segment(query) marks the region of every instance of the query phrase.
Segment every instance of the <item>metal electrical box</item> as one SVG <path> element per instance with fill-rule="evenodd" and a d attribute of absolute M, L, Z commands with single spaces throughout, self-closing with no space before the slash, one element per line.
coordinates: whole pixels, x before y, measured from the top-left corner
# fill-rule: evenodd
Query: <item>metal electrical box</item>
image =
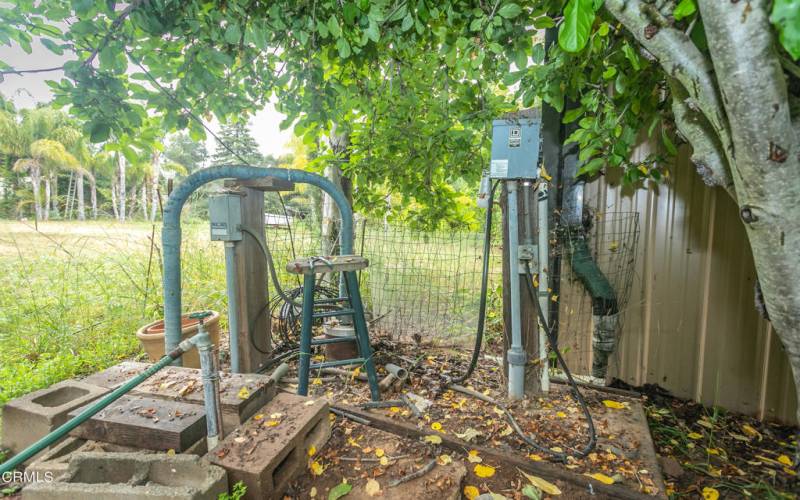
<path fill-rule="evenodd" d="M 541 118 L 537 113 L 528 113 L 524 117 L 493 120 L 492 150 L 491 151 L 490 177 L 496 179 L 534 179 L 538 177 L 539 166 Z"/>
<path fill-rule="evenodd" d="M 226 194 L 214 195 L 209 198 L 209 215 L 211 227 L 211 241 L 238 241 L 242 240 L 241 222 L 242 222 L 241 207 L 241 195 L 237 194 Z"/>

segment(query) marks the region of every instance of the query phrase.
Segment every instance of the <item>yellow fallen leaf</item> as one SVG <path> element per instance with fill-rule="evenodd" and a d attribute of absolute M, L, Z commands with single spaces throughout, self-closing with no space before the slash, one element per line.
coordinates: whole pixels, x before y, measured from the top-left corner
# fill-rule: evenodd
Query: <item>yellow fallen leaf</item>
<path fill-rule="evenodd" d="M 493 410 L 497 415 L 502 416 L 504 415 L 504 411 L 500 408 L 496 406 L 493 409 Z"/>
<path fill-rule="evenodd" d="M 482 464 L 475 464 L 474 471 L 477 477 L 483 478 L 487 478 L 492 477 L 495 473 L 495 468 L 491 466 Z"/>
<path fill-rule="evenodd" d="M 264 415 L 262 414 L 258 414 L 256 415 L 252 418 L 256 421 L 262 420 L 264 417 Z"/>
<path fill-rule="evenodd" d="M 704 419 L 697 420 L 697 424 L 712 430 L 714 429 L 714 425 L 711 422 Z"/>
<path fill-rule="evenodd" d="M 789 467 L 783 467 L 783 471 L 788 474 L 794 476 L 798 475 L 797 474 L 797 472 Z"/>
<path fill-rule="evenodd" d="M 695 432 L 691 432 L 687 434 L 687 438 L 688 437 L 691 439 L 697 440 L 702 438 L 703 436 L 700 434 Z"/>
<path fill-rule="evenodd" d="M 385 455 L 385 451 L 381 448 L 376 448 L 375 451 L 375 456 L 379 458 Z"/>
<path fill-rule="evenodd" d="M 380 457 L 380 465 L 385 466 L 387 466 L 389 463 L 389 459 L 388 457 L 384 455 L 385 456 Z"/>
<path fill-rule="evenodd" d="M 359 376 L 359 375 L 361 371 L 361 367 L 356 367 L 352 372 L 352 377 L 350 378 L 354 379 Z"/>
<path fill-rule="evenodd" d="M 270 421 L 266 421 L 262 426 L 267 427 L 274 427 L 278 425 L 279 425 L 280 422 L 276 420 L 268 420 Z"/>
<path fill-rule="evenodd" d="M 481 463 L 482 459 L 478 454 L 477 450 L 470 450 L 467 456 L 467 460 L 471 463 Z"/>
<path fill-rule="evenodd" d="M 705 500 L 717 500 L 719 497 L 719 491 L 712 487 L 704 487 L 702 491 L 702 495 L 704 499 Z"/>
<path fill-rule="evenodd" d="M 611 400 L 603 400 L 603 403 L 606 407 L 614 409 L 623 409 L 627 407 L 627 403 L 623 403 Z"/>
<path fill-rule="evenodd" d="M 323 466 L 320 462 L 316 461 L 312 461 L 310 464 L 310 469 L 313 475 L 317 476 L 321 475 L 324 471 L 324 467 Z"/>
<path fill-rule="evenodd" d="M 719 450 L 715 448 L 706 448 L 707 453 L 713 455 L 719 455 Z"/>
<path fill-rule="evenodd" d="M 379 484 L 375 479 L 369 478 L 365 486 L 365 491 L 370 498 L 379 494 L 381 489 Z"/>
<path fill-rule="evenodd" d="M 784 465 L 788 466 L 792 466 L 793 464 L 792 460 L 786 455 L 782 455 L 778 457 L 777 461 Z"/>
<path fill-rule="evenodd" d="M 452 463 L 452 459 L 451 455 L 443 454 L 438 457 L 437 458 L 437 463 L 440 465 L 447 465 L 451 463 Z"/>
<path fill-rule="evenodd" d="M 395 413 L 397 413 L 401 411 L 401 409 L 399 407 L 393 406 L 391 407 L 390 408 L 390 412 Z"/>
<path fill-rule="evenodd" d="M 480 492 L 477 487 L 470 485 L 468 485 L 464 487 L 463 492 L 464 496 L 469 500 L 473 500 L 479 496 Z"/>
<path fill-rule="evenodd" d="M 279 412 L 275 412 L 277 413 L 272 413 L 270 416 L 271 419 L 278 419 L 282 418 L 283 414 Z"/>
<path fill-rule="evenodd" d="M 169 456 L 174 456 L 176 453 L 174 449 L 169 449 L 166 454 Z"/>
<path fill-rule="evenodd" d="M 761 439 L 761 435 L 759 431 L 758 431 L 753 427 L 747 424 L 743 424 L 741 427 L 743 432 L 748 436 L 752 438 L 753 437 L 758 437 L 760 441 Z"/>
<path fill-rule="evenodd" d="M 433 422 L 431 425 L 431 428 L 436 431 L 440 431 L 442 428 L 442 427 L 441 423 L 437 422 Z"/>
<path fill-rule="evenodd" d="M 542 461 L 543 459 L 544 458 L 537 454 L 530 454 L 529 457 L 531 460 L 536 461 Z"/>
<path fill-rule="evenodd" d="M 552 176 L 548 174 L 548 173 L 545 167 L 544 163 L 541 164 L 539 176 L 548 182 L 552 180 Z"/>
<path fill-rule="evenodd" d="M 320 378 L 316 378 L 312 380 L 312 385 L 322 385 L 322 380 Z"/>
<path fill-rule="evenodd" d="M 609 485 L 615 483 L 614 479 L 606 475 L 601 473 L 597 473 L 589 474 L 585 474 L 585 475 L 605 484 Z"/>
<path fill-rule="evenodd" d="M 423 438 L 425 442 L 433 444 L 440 444 L 442 443 L 442 439 L 440 436 L 436 435 L 428 435 Z"/>
<path fill-rule="evenodd" d="M 532 475 L 520 470 L 520 471 L 530 483 L 541 491 L 550 495 L 561 495 L 562 493 L 560 489 L 555 485 L 537 476 Z"/>
<path fill-rule="evenodd" d="M 551 451 L 558 453 L 563 453 L 563 449 L 560 447 L 550 447 Z"/>
<path fill-rule="evenodd" d="M 309 496 L 312 498 L 316 497 L 317 493 L 317 488 L 313 486 L 309 492 Z"/>
<path fill-rule="evenodd" d="M 250 396 L 250 392 L 246 386 L 242 386 L 238 392 L 238 397 L 243 400 L 247 400 Z"/>
<path fill-rule="evenodd" d="M 308 452 L 308 456 L 310 457 L 315 455 L 317 450 L 316 451 L 316 447 L 313 445 L 309 447 Z"/>
<path fill-rule="evenodd" d="M 503 437 L 511 435 L 513 432 L 513 430 L 509 424 L 504 430 L 500 432 L 500 436 Z"/>
<path fill-rule="evenodd" d="M 559 411 L 556 415 L 560 418 L 566 418 L 567 416 L 565 412 Z"/>

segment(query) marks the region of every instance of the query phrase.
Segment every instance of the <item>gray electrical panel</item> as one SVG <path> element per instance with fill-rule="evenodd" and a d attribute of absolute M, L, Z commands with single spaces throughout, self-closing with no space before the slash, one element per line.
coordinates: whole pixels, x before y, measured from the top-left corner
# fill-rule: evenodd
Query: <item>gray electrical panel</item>
<path fill-rule="evenodd" d="M 210 233 L 212 241 L 238 241 L 242 240 L 241 222 L 242 221 L 241 208 L 241 195 L 229 193 L 214 195 L 209 198 L 209 203 Z"/>
<path fill-rule="evenodd" d="M 540 143 L 541 117 L 536 113 L 523 117 L 493 120 L 493 128 L 490 171 L 490 177 L 497 179 L 534 179 L 538 177 Z"/>

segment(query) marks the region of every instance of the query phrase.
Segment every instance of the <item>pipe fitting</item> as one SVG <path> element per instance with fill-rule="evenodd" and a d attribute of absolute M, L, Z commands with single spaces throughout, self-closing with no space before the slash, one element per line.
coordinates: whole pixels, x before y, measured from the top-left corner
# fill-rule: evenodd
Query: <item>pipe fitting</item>
<path fill-rule="evenodd" d="M 516 366 L 524 366 L 527 362 L 527 355 L 525 351 L 521 348 L 512 346 L 512 348 L 507 351 L 507 358 L 509 365 Z"/>

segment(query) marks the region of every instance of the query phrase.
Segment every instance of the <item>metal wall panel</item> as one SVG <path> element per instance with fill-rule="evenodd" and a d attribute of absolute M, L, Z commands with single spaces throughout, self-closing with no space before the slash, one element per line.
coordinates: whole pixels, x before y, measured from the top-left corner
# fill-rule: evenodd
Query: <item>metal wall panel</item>
<path fill-rule="evenodd" d="M 598 213 L 638 211 L 640 231 L 634 280 L 624 319 L 620 342 L 611 365 L 611 374 L 633 385 L 658 384 L 678 396 L 768 419 L 794 423 L 797 403 L 789 365 L 780 343 L 768 322 L 761 319 L 754 308 L 753 294 L 755 271 L 752 256 L 736 206 L 722 189 L 705 187 L 690 163 L 687 150 L 681 150 L 666 182 L 634 189 L 622 186 L 611 174 L 586 185 L 585 205 Z M 563 278 L 559 315 L 569 327 L 559 332 L 562 347 L 568 346 L 567 360 L 577 373 L 589 373 L 591 365 L 591 321 L 587 314 L 580 315 L 581 321 L 569 321 L 569 317 L 589 310 L 589 302 L 580 284 Z M 649 152 L 645 143 L 636 152 L 642 158 Z M 568 269 L 562 268 L 562 276 L 569 276 Z M 594 241 L 602 241 L 601 235 L 595 235 Z M 594 232 L 603 230 L 600 223 Z"/>

